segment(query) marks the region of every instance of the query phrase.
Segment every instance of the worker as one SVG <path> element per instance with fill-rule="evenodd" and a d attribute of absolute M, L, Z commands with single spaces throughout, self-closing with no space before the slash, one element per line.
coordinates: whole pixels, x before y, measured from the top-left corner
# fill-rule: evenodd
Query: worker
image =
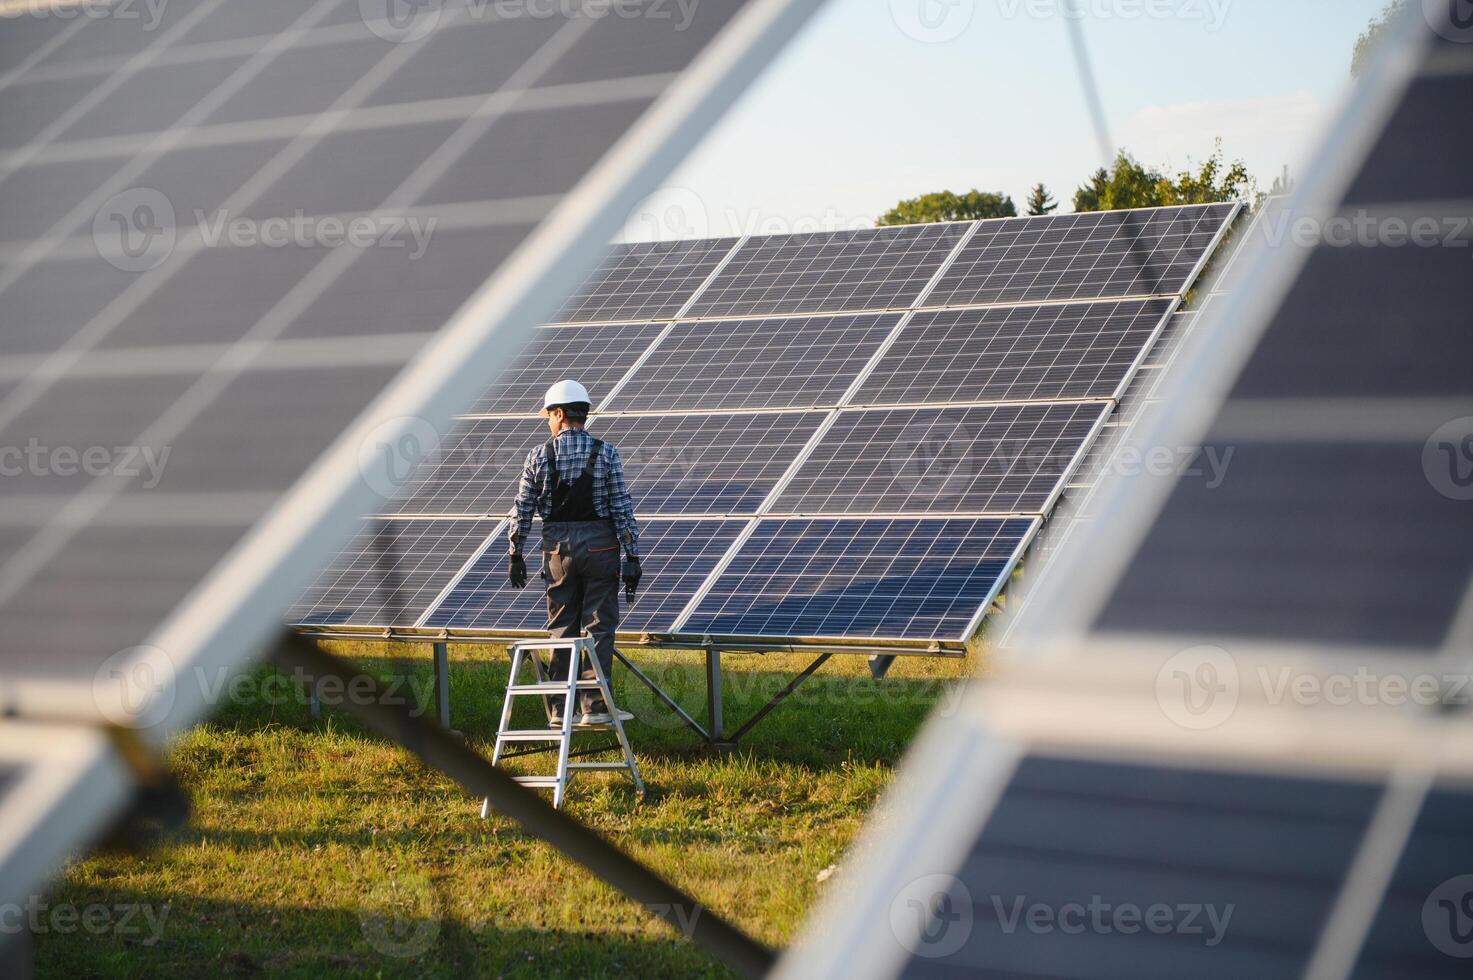
<path fill-rule="evenodd" d="M 617 447 L 594 438 L 585 428 L 592 405 L 587 389 L 575 380 L 562 380 L 546 390 L 541 413 L 547 422 L 552 439 L 530 451 L 525 459 L 510 524 L 509 581 L 514 588 L 523 589 L 529 580 L 522 548 L 535 515 L 542 518 L 543 577 L 546 583 L 549 633 L 553 639 L 579 636 L 585 628 L 590 634 L 605 677 L 611 677 L 616 628 L 619 622 L 620 548 L 624 555 L 622 578 L 627 599 L 633 601 L 641 578 L 636 518 Z M 599 691 L 580 692 L 576 725 L 609 724 L 613 718 Z M 554 651 L 551 676 L 567 678 L 571 649 Z M 549 697 L 553 727 L 563 724 L 564 697 Z M 591 665 L 581 672 L 584 679 L 595 679 Z M 633 714 L 619 710 L 620 721 L 632 720 Z"/>

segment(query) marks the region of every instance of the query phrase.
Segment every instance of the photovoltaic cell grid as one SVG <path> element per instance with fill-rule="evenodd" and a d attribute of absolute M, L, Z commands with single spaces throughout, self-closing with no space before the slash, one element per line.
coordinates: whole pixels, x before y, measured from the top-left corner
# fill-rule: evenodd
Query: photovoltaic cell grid
<path fill-rule="evenodd" d="M 680 629 L 684 633 L 754 637 L 914 638 L 919 637 L 962 639 L 985 602 L 996 593 L 1001 577 L 1014 565 L 1036 524 L 1030 520 L 774 520 L 763 520 Z"/>
<path fill-rule="evenodd" d="M 973 926 L 961 947 L 946 955 L 910 959 L 901 975 L 910 979 L 952 976 L 1201 977 L 1305 975 L 1314 947 L 1368 827 L 1382 788 L 1375 784 L 1072 760 L 1033 754 L 1022 761 L 956 877 L 971 890 Z M 1008 915 L 1040 904 L 1057 909 L 1073 901 L 1088 905 L 1093 895 L 1108 910 L 1172 905 L 1173 925 L 1200 930 L 1009 928 Z M 1177 904 L 1188 902 L 1199 910 L 1192 924 L 1178 918 Z"/>
<path fill-rule="evenodd" d="M 506 516 L 529 450 L 547 440 L 548 430 L 539 418 L 462 419 L 436 454 L 420 463 L 412 476 L 384 506 L 385 515 Z"/>
<path fill-rule="evenodd" d="M 1117 398 L 1120 387 L 1173 307 L 1173 300 L 1149 300 L 917 312 L 856 395 L 853 403 L 867 405 L 1095 398 Z"/>
<path fill-rule="evenodd" d="M 675 520 L 652 518 L 641 521 L 642 580 L 639 593 L 632 605 L 622 602 L 620 632 L 669 631 L 679 615 L 747 524 L 742 520 Z M 433 628 L 499 631 L 523 636 L 544 631 L 548 620 L 544 598 L 537 592 L 536 557 L 540 552 L 540 531 L 536 528 L 525 545 L 534 584 L 523 591 L 513 590 L 507 582 L 506 549 L 497 541 L 470 569 L 424 624 Z"/>
<path fill-rule="evenodd" d="M 1059 215 L 984 222 L 924 302 L 928 306 L 953 306 L 1057 300 L 1168 295 L 1185 291 L 1192 275 L 1219 235 L 1234 206 L 1229 203 L 1172 208 Z"/>
<path fill-rule="evenodd" d="M 27 508 L 29 534 L 5 557 L 0 652 L 6 679 L 90 683 L 101 660 L 145 642 L 242 537 L 268 505 L 292 485 L 641 115 L 742 5 L 704 5 L 683 32 L 649 18 L 517 17 L 455 5 L 412 14 L 423 36 L 379 36 L 391 22 L 366 20 L 358 2 L 179 0 L 160 7 L 156 26 L 146 17 L 6 18 L 0 62 L 26 70 L 0 89 L 0 118 L 13 138 L 0 175 L 0 353 L 44 356 L 70 345 L 60 376 L 22 380 L 0 402 L 0 444 L 91 445 L 105 442 L 88 434 L 116 429 L 107 445 L 170 445 L 163 482 L 150 489 L 115 472 L 107 486 L 67 479 L 38 490 L 58 506 Z M 439 230 L 421 250 L 402 232 L 403 247 L 275 247 L 212 237 L 216 218 L 393 214 L 424 220 L 448 204 L 466 219 Z M 90 490 L 84 522 L 41 523 Z M 338 342 L 313 354 L 284 342 L 325 336 Z M 309 66 L 313 85 L 282 91 Z M 200 358 L 201 344 L 220 344 L 213 358 Z M 50 615 L 64 595 L 65 616 Z"/>
<path fill-rule="evenodd" d="M 681 322 L 631 377 L 608 407 L 615 411 L 711 410 L 804 407 L 836 404 L 900 320 L 899 315 L 855 315 L 851 316 Z"/>
<path fill-rule="evenodd" d="M 700 416 L 610 416 L 592 421 L 591 434 L 617 447 L 640 516 L 720 514 L 754 514 L 808 440 L 818 418 L 810 413 L 791 412 Z M 548 441 L 549 431 L 540 419 L 464 419 L 438 456 L 424 462 L 386 511 L 395 515 L 504 516 L 508 513 L 528 451 Z"/>
<path fill-rule="evenodd" d="M 950 513 L 1042 514 L 1110 406 L 1100 403 L 1068 403 L 1048 405 L 843 411 L 772 506 L 771 514 L 854 514 L 914 512 L 938 516 Z"/>
<path fill-rule="evenodd" d="M 651 346 L 665 328 L 661 323 L 588 327 L 545 327 L 516 355 L 511 363 L 473 406 L 471 414 L 494 414 L 535 415 L 542 409 L 541 400 L 549 386 L 568 378 L 580 379 L 596 398 L 611 389 Z"/>
<path fill-rule="evenodd" d="M 573 294 L 557 317 L 559 322 L 578 322 L 668 319 L 676 315 L 736 243 L 736 238 L 623 244 L 615 246 L 598 269 Z"/>
<path fill-rule="evenodd" d="M 288 614 L 290 621 L 304 624 L 413 626 L 500 524 L 500 520 L 369 520 L 346 548 L 337 555 Z"/>
<path fill-rule="evenodd" d="M 819 417 L 809 412 L 776 413 L 678 416 L 611 416 L 593 428 L 596 435 L 618 446 L 640 515 L 754 514 L 809 440 Z"/>
<path fill-rule="evenodd" d="M 970 227 L 966 222 L 818 233 L 762 236 L 748 239 L 696 301 L 689 314 L 694 317 L 739 316 L 784 313 L 829 312 L 894 309 L 910 306 Z"/>

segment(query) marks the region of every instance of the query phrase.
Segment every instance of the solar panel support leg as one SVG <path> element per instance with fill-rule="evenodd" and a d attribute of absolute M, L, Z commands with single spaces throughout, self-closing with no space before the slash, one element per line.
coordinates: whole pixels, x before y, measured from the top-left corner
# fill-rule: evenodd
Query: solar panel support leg
<path fill-rule="evenodd" d="M 440 642 L 433 645 L 434 682 L 437 717 L 441 727 L 450 730 L 450 711 L 448 669 L 448 643 Z"/>
<path fill-rule="evenodd" d="M 706 653 L 707 694 L 708 698 L 708 741 L 714 745 L 721 745 L 726 741 L 724 731 L 722 684 L 721 669 L 721 652 L 714 647 L 708 647 Z"/>

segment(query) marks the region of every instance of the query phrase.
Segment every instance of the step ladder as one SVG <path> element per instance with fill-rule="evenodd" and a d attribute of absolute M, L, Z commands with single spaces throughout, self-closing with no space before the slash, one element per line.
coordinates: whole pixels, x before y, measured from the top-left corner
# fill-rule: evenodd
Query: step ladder
<path fill-rule="evenodd" d="M 520 642 L 510 646 L 511 670 L 498 728 L 492 760 L 493 765 L 499 763 L 509 743 L 558 743 L 557 768 L 555 774 L 513 777 L 523 786 L 553 789 L 553 807 L 560 808 L 565 798 L 570 780 L 576 772 L 592 770 L 627 770 L 639 794 L 645 791 L 630 743 L 617 714 L 608 679 L 594 651 L 594 641 L 590 636 L 555 640 Z M 622 762 L 570 762 L 574 733 L 611 729 L 615 732 L 624 757 Z M 549 698 L 554 695 L 564 696 L 564 709 L 560 727 L 541 729 L 515 729 L 511 727 L 513 708 L 518 697 L 541 697 L 550 725 L 551 709 Z M 591 726 L 574 726 L 580 691 L 599 690 L 613 718 L 610 724 Z M 569 677 L 549 678 L 550 665 L 544 664 L 539 653 L 571 648 Z M 531 662 L 536 676 L 534 683 L 522 683 L 522 673 L 527 660 Z M 593 680 L 581 679 L 581 669 L 585 656 L 595 675 Z M 490 799 L 485 799 L 481 811 L 483 820 L 490 815 Z"/>

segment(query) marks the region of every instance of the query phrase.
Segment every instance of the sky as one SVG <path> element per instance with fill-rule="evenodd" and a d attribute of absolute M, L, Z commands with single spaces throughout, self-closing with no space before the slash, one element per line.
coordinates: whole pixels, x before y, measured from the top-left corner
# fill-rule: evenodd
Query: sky
<path fill-rule="evenodd" d="M 631 240 L 820 230 L 867 225 L 901 199 L 936 190 L 982 190 L 1009 193 L 1021 209 L 1031 185 L 1043 180 L 1068 211 L 1074 190 L 1101 162 L 1101 152 L 1071 51 L 1064 12 L 1079 10 L 1113 144 L 1126 148 L 1142 162 L 1174 173 L 1208 157 L 1218 136 L 1229 159 L 1243 159 L 1265 190 L 1284 167 L 1299 170 L 1350 84 L 1349 65 L 1355 40 L 1385 0 L 830 0 L 662 188 L 632 212 L 621 237 Z"/>

